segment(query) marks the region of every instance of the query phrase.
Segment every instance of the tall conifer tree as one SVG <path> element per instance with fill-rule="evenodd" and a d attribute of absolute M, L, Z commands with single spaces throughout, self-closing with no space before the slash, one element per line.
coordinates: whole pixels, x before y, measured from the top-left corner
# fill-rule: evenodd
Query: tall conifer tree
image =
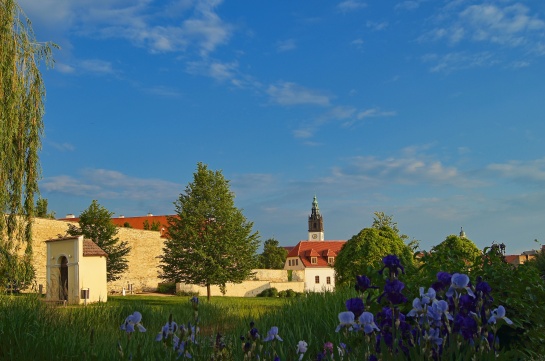
<path fill-rule="evenodd" d="M 234 206 L 234 194 L 230 191 L 229 183 L 220 171 L 209 170 L 205 164 L 198 163 L 193 182 L 187 185 L 185 192 L 181 194 L 175 204 L 177 216 L 169 218 L 168 238 L 165 242 L 162 259 L 162 278 L 167 280 L 192 284 L 206 286 L 208 299 L 210 298 L 210 285 L 218 285 L 224 293 L 227 282 L 239 283 L 247 279 L 256 264 L 256 252 L 259 245 L 258 233 L 252 231 L 253 223 L 247 221 L 241 210 Z"/>
<path fill-rule="evenodd" d="M 68 234 L 73 235 L 82 235 L 86 238 L 90 239 L 108 254 L 107 261 L 107 282 L 119 279 L 128 267 L 128 261 L 126 257 L 130 252 L 131 248 L 126 241 L 121 241 L 116 236 L 118 232 L 118 228 L 111 220 L 113 213 L 109 211 L 94 199 L 91 204 L 79 217 L 79 227 L 69 224 Z"/>

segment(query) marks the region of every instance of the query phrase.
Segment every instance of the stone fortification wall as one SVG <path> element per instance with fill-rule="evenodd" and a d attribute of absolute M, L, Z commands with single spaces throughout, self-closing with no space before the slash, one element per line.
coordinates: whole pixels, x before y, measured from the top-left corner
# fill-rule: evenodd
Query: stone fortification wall
<path fill-rule="evenodd" d="M 157 289 L 158 283 L 162 281 L 158 278 L 160 261 L 159 257 L 162 253 L 164 239 L 160 237 L 160 232 L 140 230 L 128 228 L 119 228 L 118 236 L 120 240 L 127 241 L 132 250 L 127 257 L 128 261 L 128 269 L 119 280 L 108 283 L 108 291 L 111 293 L 120 293 L 124 286 L 126 289 L 128 284 L 133 284 L 133 292 L 148 291 L 152 291 Z M 34 263 L 36 271 L 36 285 L 44 285 L 44 293 L 46 285 L 46 264 L 47 252 L 45 240 L 57 238 L 66 234 L 70 222 L 39 218 L 35 218 L 33 226 L 33 241 Z"/>
<path fill-rule="evenodd" d="M 159 283 L 164 281 L 158 277 L 159 271 L 160 258 L 164 244 L 164 239 L 160 237 L 160 232 L 133 229 L 120 227 L 117 235 L 120 240 L 127 241 L 132 250 L 127 257 L 128 261 L 128 269 L 119 280 L 108 283 L 108 293 L 121 293 L 124 288 L 128 291 L 131 284 L 133 292 L 150 291 L 156 290 Z M 305 270 L 295 270 L 291 271 L 283 270 L 256 269 L 253 278 L 240 284 L 228 283 L 226 296 L 253 297 L 265 289 L 275 287 L 279 291 L 291 289 L 297 292 L 304 292 Z M 33 240 L 34 264 L 36 271 L 36 285 L 43 285 L 43 291 L 45 294 L 46 280 L 46 270 L 47 252 L 45 240 L 57 238 L 66 234 L 70 222 L 39 218 L 35 218 L 33 226 Z M 206 295 L 206 288 L 192 285 L 177 284 L 177 291 L 198 292 L 202 295 Z M 212 295 L 222 295 L 218 287 L 212 287 Z"/>

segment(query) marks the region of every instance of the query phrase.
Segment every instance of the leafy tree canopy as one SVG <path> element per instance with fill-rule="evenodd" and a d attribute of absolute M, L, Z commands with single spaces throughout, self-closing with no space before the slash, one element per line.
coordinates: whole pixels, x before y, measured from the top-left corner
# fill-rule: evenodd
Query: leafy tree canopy
<path fill-rule="evenodd" d="M 48 209 L 48 200 L 40 197 L 38 199 L 36 203 L 35 212 L 35 216 L 41 218 L 45 218 L 54 219 L 55 217 L 55 212 L 53 211 L 49 212 Z"/>
<path fill-rule="evenodd" d="M 280 246 L 278 240 L 272 238 L 265 241 L 264 246 L 263 252 L 259 256 L 259 267 L 266 269 L 283 269 L 284 267 L 288 252 L 286 249 Z"/>
<path fill-rule="evenodd" d="M 409 237 L 400 235 L 395 223 L 392 223 L 392 216 L 386 216 L 381 212 L 376 212 L 372 228 L 365 228 L 348 240 L 339 253 L 335 261 L 334 267 L 336 274 L 336 281 L 337 285 L 350 284 L 354 283 L 356 275 L 368 274 L 369 267 L 380 268 L 380 263 L 383 257 L 390 254 L 394 254 L 399 257 L 404 267 L 409 270 L 414 269 L 413 250 L 410 245 L 405 244 L 404 239 Z"/>
<path fill-rule="evenodd" d="M 34 211 L 34 197 L 38 192 L 39 164 L 38 153 L 41 147 L 41 137 L 43 133 L 43 123 L 45 88 L 39 68 L 40 62 L 45 61 L 48 66 L 52 64 L 51 49 L 56 45 L 49 43 L 38 43 L 35 38 L 29 21 L 15 0 L 1 0 L 0 5 L 0 191 L 0 289 L 7 287 L 16 288 L 24 288 L 29 285 L 34 277 L 34 270 L 32 266 L 32 219 Z"/>
<path fill-rule="evenodd" d="M 451 272 L 465 272 L 475 263 L 476 259 L 483 254 L 476 245 L 469 238 L 452 235 L 448 235 L 445 240 L 432 248 L 430 252 L 424 254 L 421 260 L 423 263 L 423 269 L 426 270 L 430 277 L 434 277 L 438 271 Z"/>
<path fill-rule="evenodd" d="M 185 190 L 174 203 L 177 216 L 169 218 L 168 239 L 166 240 L 162 258 L 162 278 L 173 281 L 206 286 L 210 298 L 210 285 L 218 285 L 224 293 L 226 282 L 239 283 L 247 279 L 257 264 L 256 252 L 259 245 L 258 233 L 252 231 L 253 223 L 247 221 L 241 210 L 234 206 L 234 196 L 229 187 L 229 181 L 225 179 L 221 171 L 212 171 L 204 164 L 198 163 L 193 182 L 188 184 Z"/>
<path fill-rule="evenodd" d="M 108 254 L 107 261 L 107 280 L 110 281 L 118 280 L 128 267 L 128 262 L 126 258 L 131 249 L 128 245 L 128 241 L 120 241 L 117 235 L 118 229 L 111 220 L 113 213 L 102 206 L 94 199 L 90 206 L 79 215 L 79 227 L 72 224 L 69 225 L 68 234 L 75 236 L 82 235 L 86 238 L 90 239 Z"/>

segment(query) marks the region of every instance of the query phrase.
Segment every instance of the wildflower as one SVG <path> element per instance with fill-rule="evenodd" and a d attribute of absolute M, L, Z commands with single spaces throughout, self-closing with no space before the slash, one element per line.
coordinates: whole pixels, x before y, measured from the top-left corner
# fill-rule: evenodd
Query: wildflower
<path fill-rule="evenodd" d="M 474 293 L 472 291 L 469 287 L 469 280 L 470 282 L 468 275 L 456 273 L 452 275 L 450 288 L 449 289 L 446 293 L 447 298 L 448 297 L 452 297 L 457 290 L 465 289 L 470 296 L 475 297 Z"/>
<path fill-rule="evenodd" d="M 301 361 L 303 358 L 305 353 L 307 352 L 308 346 L 307 342 L 306 342 L 303 340 L 302 340 L 298 342 L 297 347 L 297 354 L 299 354 L 299 361 Z"/>
<path fill-rule="evenodd" d="M 359 318 L 360 325 L 363 325 L 363 329 L 366 334 L 368 334 L 374 331 L 374 330 L 379 331 L 381 330 L 376 326 L 376 325 L 373 318 L 373 314 L 369 312 L 363 312 Z"/>
<path fill-rule="evenodd" d="M 172 320 L 172 313 L 169 317 L 169 319 L 165 325 L 163 326 L 161 331 L 157 335 L 155 340 L 158 341 L 162 341 L 166 340 L 171 336 L 175 334 L 178 329 L 178 327 L 177 323 Z"/>
<path fill-rule="evenodd" d="M 137 327 L 140 332 L 146 332 L 146 330 L 142 324 L 141 325 L 142 316 L 140 312 L 136 311 L 133 314 L 128 316 L 123 323 L 120 328 L 128 333 L 131 333 L 135 331 L 135 326 Z"/>
<path fill-rule="evenodd" d="M 405 286 L 404 283 L 396 279 L 391 280 L 387 279 L 385 284 L 384 291 L 378 298 L 378 302 L 380 302 L 383 296 L 387 297 L 388 301 L 395 305 L 407 302 L 407 299 L 401 292 Z"/>
<path fill-rule="evenodd" d="M 441 346 L 443 342 L 443 339 L 440 334 L 440 330 L 436 328 L 433 328 L 428 331 L 425 332 L 424 337 L 425 340 L 434 343 L 438 346 Z"/>
<path fill-rule="evenodd" d="M 280 341 L 284 341 L 283 340 L 278 334 L 278 327 L 274 326 L 268 331 L 267 337 L 266 337 L 262 340 L 266 342 L 269 341 L 276 339 Z"/>
<path fill-rule="evenodd" d="M 492 311 L 492 316 L 489 318 L 488 323 L 492 323 L 495 324 L 497 319 L 498 320 L 503 319 L 506 323 L 510 325 L 514 323 L 510 319 L 506 317 L 505 318 L 506 311 L 504 307 L 500 305 L 500 306 Z"/>
<path fill-rule="evenodd" d="M 382 275 L 384 269 L 387 268 L 389 269 L 390 277 L 394 276 L 397 277 L 400 269 L 403 274 L 405 273 L 404 268 L 401 264 L 401 263 L 399 259 L 396 255 L 388 255 L 384 257 L 382 261 L 384 265 L 382 269 L 378 273 Z"/>
<path fill-rule="evenodd" d="M 335 331 L 336 332 L 340 332 L 338 331 L 342 328 L 347 328 L 349 332 L 353 330 L 355 325 L 356 326 L 354 313 L 350 311 L 346 311 L 344 312 L 339 313 L 338 318 L 340 322 Z"/>
<path fill-rule="evenodd" d="M 355 287 L 356 291 L 362 292 L 362 293 L 368 289 L 373 288 L 375 289 L 379 287 L 371 285 L 371 281 L 367 276 L 363 275 L 360 276 L 356 276 L 356 283 Z"/>
<path fill-rule="evenodd" d="M 423 314 L 424 310 L 423 305 L 426 305 L 419 299 L 418 297 L 414 299 L 412 304 L 413 306 L 413 308 L 407 314 L 408 317 L 413 317 L 418 316 L 421 314 Z"/>
<path fill-rule="evenodd" d="M 333 350 L 334 346 L 332 342 L 326 342 L 324 345 L 324 354 L 328 352 L 331 354 L 333 354 Z"/>
<path fill-rule="evenodd" d="M 450 273 L 444 272 L 440 271 L 442 272 L 438 272 L 436 276 L 438 281 L 433 284 L 432 283 L 432 288 L 436 291 L 440 291 L 450 286 L 451 282 L 452 276 Z"/>
<path fill-rule="evenodd" d="M 483 300 L 492 302 L 493 298 L 490 293 L 491 293 L 492 289 L 488 283 L 484 281 L 482 281 L 482 277 L 479 276 L 477 279 L 477 283 L 475 287 L 476 292 Z"/>
<path fill-rule="evenodd" d="M 436 292 L 433 288 L 429 287 L 428 292 L 424 293 L 424 287 L 420 287 L 419 291 L 421 299 L 423 304 L 431 304 L 429 303 L 435 301 L 436 296 Z"/>
<path fill-rule="evenodd" d="M 351 311 L 354 315 L 354 317 L 358 317 L 364 312 L 365 308 L 363 300 L 359 298 L 351 298 L 347 300 L 345 304 L 348 311 Z"/>

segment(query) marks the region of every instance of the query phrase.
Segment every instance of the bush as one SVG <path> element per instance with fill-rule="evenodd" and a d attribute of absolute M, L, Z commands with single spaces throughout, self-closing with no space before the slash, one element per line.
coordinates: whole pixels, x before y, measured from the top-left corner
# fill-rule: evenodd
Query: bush
<path fill-rule="evenodd" d="M 255 297 L 279 297 L 279 294 L 277 289 L 273 287 L 264 290 Z"/>
<path fill-rule="evenodd" d="M 163 283 L 160 283 L 158 286 L 157 291 L 158 293 L 167 294 L 175 294 L 176 292 L 176 284 L 173 282 L 167 282 Z"/>

